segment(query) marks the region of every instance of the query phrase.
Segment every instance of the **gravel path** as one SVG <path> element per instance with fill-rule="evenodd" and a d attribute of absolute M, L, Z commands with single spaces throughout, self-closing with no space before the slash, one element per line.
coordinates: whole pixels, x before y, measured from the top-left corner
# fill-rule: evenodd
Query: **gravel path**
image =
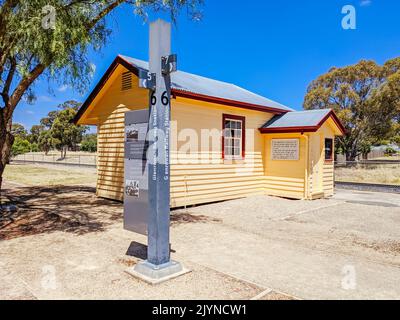
<path fill-rule="evenodd" d="M 151 286 L 129 276 L 125 270 L 144 258 L 146 238 L 122 229 L 122 203 L 96 198 L 93 188 L 87 186 L 23 187 L 6 183 L 7 197 L 14 201 L 19 201 L 19 211 L 10 218 L 0 220 L 0 299 L 151 299 L 290 299 L 294 297 L 306 299 L 400 299 L 400 196 L 372 193 L 364 195 L 343 190 L 330 200 L 303 201 L 260 196 L 173 211 L 171 233 L 172 257 L 191 269 L 190 273 L 158 286 Z"/>

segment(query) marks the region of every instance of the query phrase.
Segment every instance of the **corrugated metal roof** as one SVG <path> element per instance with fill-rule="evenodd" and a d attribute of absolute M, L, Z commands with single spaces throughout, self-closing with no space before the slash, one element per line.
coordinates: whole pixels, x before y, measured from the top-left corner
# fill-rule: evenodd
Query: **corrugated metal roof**
<path fill-rule="evenodd" d="M 171 74 L 172 89 L 179 91 L 186 92 L 235 101 L 272 108 L 290 111 L 294 110 L 281 104 L 251 92 L 233 84 L 228 83 L 207 78 L 182 71 L 178 71 Z M 126 56 L 121 55 L 119 56 L 137 68 L 148 70 L 148 62 L 136 59 Z"/>
<path fill-rule="evenodd" d="M 262 128 L 265 129 L 288 128 L 297 127 L 314 127 L 318 125 L 331 111 L 331 109 L 320 109 L 316 110 L 299 111 L 289 112 L 285 114 L 275 116 L 265 124 Z"/>

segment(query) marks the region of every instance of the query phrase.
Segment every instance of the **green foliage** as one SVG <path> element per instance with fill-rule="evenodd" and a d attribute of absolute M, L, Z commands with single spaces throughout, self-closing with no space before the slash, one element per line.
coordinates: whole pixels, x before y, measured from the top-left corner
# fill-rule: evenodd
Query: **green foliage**
<path fill-rule="evenodd" d="M 81 145 L 81 149 L 82 151 L 91 152 L 96 152 L 97 150 L 97 134 L 88 134 L 83 137 Z"/>
<path fill-rule="evenodd" d="M 30 147 L 31 152 L 38 152 L 40 151 L 39 148 L 38 144 L 36 143 L 32 143 L 31 142 Z"/>
<path fill-rule="evenodd" d="M 53 123 L 50 131 L 52 136 L 57 142 L 55 146 L 60 150 L 64 150 L 64 157 L 67 147 L 76 148 L 76 145 L 82 141 L 82 137 L 84 133 L 88 128 L 85 126 L 81 126 L 73 124 L 72 120 L 75 116 L 77 112 L 71 108 L 67 108 L 58 112 L 57 116 Z"/>
<path fill-rule="evenodd" d="M 28 140 L 22 138 L 17 136 L 14 141 L 14 143 L 11 150 L 11 154 L 12 156 L 16 156 L 22 154 L 27 153 L 31 151 L 31 145 Z"/>
<path fill-rule="evenodd" d="M 24 139 L 26 139 L 28 134 L 28 133 L 24 126 L 20 124 L 16 123 L 12 125 L 11 131 L 12 135 L 16 138 L 17 137 Z"/>
<path fill-rule="evenodd" d="M 33 125 L 31 128 L 30 133 L 28 137 L 28 141 L 29 140 L 31 144 L 38 144 L 39 137 L 41 132 L 44 130 L 44 126 L 40 125 Z"/>
<path fill-rule="evenodd" d="M 59 111 L 52 111 L 48 113 L 47 117 L 42 118 L 40 121 L 41 124 L 44 128 L 49 129 L 51 128 L 53 124 L 55 119 L 56 119 L 58 112 Z"/>
<path fill-rule="evenodd" d="M 68 100 L 61 104 L 56 107 L 60 110 L 71 109 L 72 109 L 76 111 L 77 113 L 80 108 L 82 104 L 81 103 L 74 100 Z"/>
<path fill-rule="evenodd" d="M 59 142 L 54 139 L 50 130 L 43 130 L 45 131 L 41 131 L 38 140 L 38 146 L 39 150 L 45 152 L 45 154 L 46 154 Z"/>
<path fill-rule="evenodd" d="M 391 135 L 394 127 L 399 120 L 400 108 L 400 57 L 388 61 L 381 67 L 374 62 L 362 60 L 357 64 L 341 68 L 334 67 L 327 73 L 319 77 L 309 85 L 304 102 L 304 109 L 321 109 L 330 108 L 334 110 L 344 125 L 347 131 L 347 136 L 337 138 L 337 145 L 343 152 L 348 160 L 353 160 L 360 154 L 365 152 L 365 148 Z"/>
<path fill-rule="evenodd" d="M 0 66 L 7 72 L 1 72 L 0 92 L 7 81 L 8 75 L 12 69 L 12 83 L 19 87 L 25 78 L 35 73 L 33 81 L 41 74 L 56 80 L 61 84 L 69 85 L 82 93 L 86 89 L 94 71 L 94 67 L 88 58 L 87 54 L 89 50 L 99 51 L 106 43 L 111 31 L 107 24 L 105 17 L 122 4 L 127 4 L 133 7 L 135 14 L 145 17 L 150 10 L 170 12 L 173 21 L 180 10 L 186 7 L 194 19 L 199 16 L 196 8 L 203 0 L 99 0 L 95 1 L 79 0 L 75 1 L 55 0 L 5 0 L 0 2 Z M 30 102 L 36 98 L 29 82 L 21 91 Z M 55 13 L 54 26 L 46 24 L 53 12 Z"/>
<path fill-rule="evenodd" d="M 388 147 L 384 152 L 385 156 L 392 156 L 397 154 L 396 150 L 391 147 Z"/>

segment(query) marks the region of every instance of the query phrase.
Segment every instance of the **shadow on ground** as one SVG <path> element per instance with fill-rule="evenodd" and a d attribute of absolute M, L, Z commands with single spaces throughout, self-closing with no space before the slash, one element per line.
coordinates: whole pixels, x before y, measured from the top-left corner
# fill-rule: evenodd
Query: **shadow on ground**
<path fill-rule="evenodd" d="M 221 223 L 222 221 L 223 220 L 204 215 L 187 213 L 177 212 L 176 213 L 172 212 L 170 220 L 171 220 L 171 226 L 175 226 L 183 224 L 196 223 L 207 223 L 212 222 L 217 223 Z"/>
<path fill-rule="evenodd" d="M 51 187 L 23 187 L 7 189 L 3 191 L 10 202 L 18 206 L 18 211 L 11 214 L 0 216 L 0 240 L 11 239 L 26 236 L 59 231 L 68 232 L 80 235 L 92 232 L 100 232 L 105 230 L 109 226 L 122 220 L 122 203 L 95 197 L 95 188 L 84 186 L 53 186 Z"/>
<path fill-rule="evenodd" d="M 94 187 L 84 186 L 57 186 L 45 187 L 41 186 L 23 187 L 11 184 L 3 190 L 3 194 L 8 198 L 10 203 L 14 204 L 18 207 L 18 211 L 14 213 L 0 214 L 0 240 L 4 240 L 39 234 L 48 233 L 59 231 L 68 232 L 80 235 L 92 232 L 100 232 L 106 230 L 108 226 L 121 221 L 123 216 L 121 203 L 114 201 L 96 197 Z M 182 224 L 201 223 L 220 223 L 222 220 L 203 215 L 180 212 L 172 212 L 171 217 L 171 226 L 177 226 Z"/>

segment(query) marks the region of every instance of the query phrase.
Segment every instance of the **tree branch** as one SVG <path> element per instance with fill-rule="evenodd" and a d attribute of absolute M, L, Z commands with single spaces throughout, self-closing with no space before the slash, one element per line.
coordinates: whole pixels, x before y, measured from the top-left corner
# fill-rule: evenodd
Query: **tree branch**
<path fill-rule="evenodd" d="M 109 13 L 117 7 L 123 3 L 127 1 L 128 0 L 117 0 L 105 8 L 98 14 L 96 18 L 95 18 L 86 26 L 86 30 L 88 31 L 90 30 L 101 20 Z"/>
<path fill-rule="evenodd" d="M 33 82 L 35 80 L 41 75 L 46 68 L 47 66 L 43 64 L 40 63 L 34 67 L 28 75 L 23 78 L 22 79 L 17 86 L 14 91 L 11 97 L 10 98 L 9 103 L 10 107 L 6 109 L 6 116 L 11 118 L 11 117 L 16 106 L 19 102 L 27 89 Z"/>
<path fill-rule="evenodd" d="M 9 101 L 9 92 L 10 88 L 16 69 L 17 65 L 15 57 L 11 57 L 13 58 L 10 58 L 10 68 L 4 85 L 3 90 L 1 94 L 3 98 L 3 100 L 6 106 L 8 105 Z"/>

